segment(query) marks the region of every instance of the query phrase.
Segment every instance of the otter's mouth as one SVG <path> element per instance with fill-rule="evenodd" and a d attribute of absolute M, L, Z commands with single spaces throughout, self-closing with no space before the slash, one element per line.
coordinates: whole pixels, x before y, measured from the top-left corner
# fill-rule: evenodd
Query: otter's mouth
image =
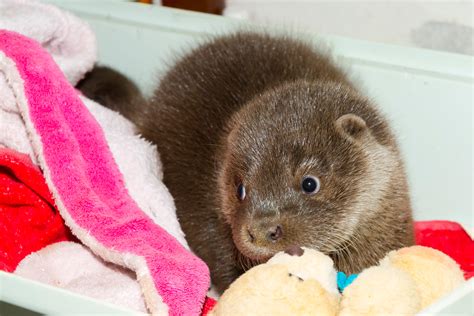
<path fill-rule="evenodd" d="M 265 248 L 253 247 L 246 245 L 240 245 L 234 241 L 236 245 L 237 250 L 239 251 L 241 255 L 245 257 L 249 260 L 259 263 L 263 263 L 270 259 L 275 254 L 281 250 L 275 251 L 273 251 Z"/>

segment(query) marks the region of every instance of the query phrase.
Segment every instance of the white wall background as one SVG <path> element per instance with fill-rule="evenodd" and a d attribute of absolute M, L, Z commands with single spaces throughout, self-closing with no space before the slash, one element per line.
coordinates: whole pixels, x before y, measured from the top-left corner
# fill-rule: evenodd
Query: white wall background
<path fill-rule="evenodd" d="M 474 25 L 473 8 L 473 1 L 467 1 L 391 0 L 374 0 L 370 1 L 352 0 L 256 0 L 228 0 L 225 15 L 246 19 L 259 23 L 290 27 L 299 30 L 305 30 L 317 33 L 336 35 L 381 42 L 428 48 L 455 52 L 473 55 L 473 29 Z"/>

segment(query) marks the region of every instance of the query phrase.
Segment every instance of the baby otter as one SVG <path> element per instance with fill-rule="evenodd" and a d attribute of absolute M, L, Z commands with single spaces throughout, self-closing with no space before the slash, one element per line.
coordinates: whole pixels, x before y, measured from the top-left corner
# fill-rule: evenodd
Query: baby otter
<path fill-rule="evenodd" d="M 359 93 L 342 70 L 336 67 L 328 56 L 317 51 L 309 44 L 289 37 L 242 32 L 210 40 L 183 57 L 167 73 L 147 105 L 124 108 L 122 112 L 136 123 L 141 134 L 157 145 L 164 167 L 164 181 L 175 199 L 178 217 L 192 250 L 210 266 L 213 284 L 221 291 L 248 268 L 293 245 L 315 248 L 331 256 L 339 270 L 354 273 L 377 263 L 387 252 L 413 243 L 411 207 L 404 168 L 396 141 L 387 121 L 368 99 Z"/>

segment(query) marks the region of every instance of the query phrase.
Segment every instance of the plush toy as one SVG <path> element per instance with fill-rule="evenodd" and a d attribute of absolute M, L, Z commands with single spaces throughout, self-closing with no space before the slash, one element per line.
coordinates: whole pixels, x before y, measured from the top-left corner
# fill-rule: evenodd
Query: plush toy
<path fill-rule="evenodd" d="M 360 315 L 413 315 L 457 287 L 464 281 L 463 274 L 458 265 L 451 258 L 439 251 L 427 247 L 413 246 L 390 252 L 378 265 L 365 270 L 355 278 L 350 278 L 352 282 L 340 295 L 338 290 L 336 272 L 329 257 L 316 250 L 296 247 L 276 255 L 266 263 L 252 268 L 235 281 L 224 293 L 210 314 L 215 316 L 224 315 L 339 315 L 343 316 Z"/>
<path fill-rule="evenodd" d="M 335 281 L 336 273 L 331 259 L 318 251 L 311 249 L 299 249 L 291 249 L 286 253 L 278 253 L 265 264 L 258 265 L 248 271 L 231 284 L 220 298 L 210 315 L 331 315 L 335 315 L 337 311 L 340 297 Z"/>
<path fill-rule="evenodd" d="M 463 273 L 456 262 L 442 252 L 428 247 L 418 246 L 413 246 L 390 252 L 377 266 L 364 270 L 354 282 L 344 292 L 341 302 L 340 315 L 413 315 L 431 304 L 460 285 L 464 280 Z"/>

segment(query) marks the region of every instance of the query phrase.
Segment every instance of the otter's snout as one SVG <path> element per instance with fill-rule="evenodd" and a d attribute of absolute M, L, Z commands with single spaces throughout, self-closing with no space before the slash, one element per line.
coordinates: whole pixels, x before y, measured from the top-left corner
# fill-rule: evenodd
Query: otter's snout
<path fill-rule="evenodd" d="M 259 245 L 263 245 L 269 242 L 275 243 L 280 240 L 283 236 L 283 229 L 281 225 L 272 225 L 268 227 L 258 227 L 250 226 L 247 230 L 248 235 L 251 242 Z"/>

